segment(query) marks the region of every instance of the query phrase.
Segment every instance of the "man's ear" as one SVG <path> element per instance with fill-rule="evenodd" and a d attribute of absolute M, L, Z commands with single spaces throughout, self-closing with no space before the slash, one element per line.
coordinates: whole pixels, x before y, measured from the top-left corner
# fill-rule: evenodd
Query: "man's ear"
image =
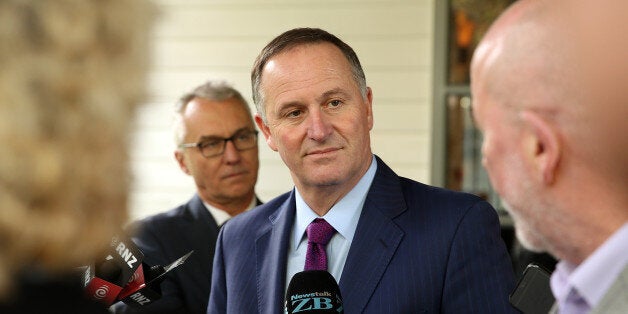
<path fill-rule="evenodd" d="M 277 148 L 273 141 L 273 139 L 269 128 L 264 122 L 259 113 L 256 113 L 254 117 L 256 123 L 258 127 L 262 132 L 265 138 L 267 144 L 273 151 L 277 151 Z"/>
<path fill-rule="evenodd" d="M 532 165 L 541 177 L 540 179 L 546 184 L 552 184 L 556 177 L 561 156 L 561 144 L 559 135 L 553 126 L 537 113 L 530 111 L 522 111 L 520 116 L 525 126 L 526 137 L 524 151 L 527 158 L 532 161 Z"/>
<path fill-rule="evenodd" d="M 175 150 L 174 153 L 175 158 L 180 168 L 185 174 L 190 175 L 191 175 L 190 171 L 187 166 L 185 162 L 185 157 L 184 153 L 180 150 Z"/>
<path fill-rule="evenodd" d="M 374 123 L 373 117 L 372 102 L 373 97 L 372 93 L 372 89 L 369 87 L 367 87 L 366 100 L 365 100 L 367 108 L 367 121 L 369 129 L 370 130 L 372 130 Z"/>

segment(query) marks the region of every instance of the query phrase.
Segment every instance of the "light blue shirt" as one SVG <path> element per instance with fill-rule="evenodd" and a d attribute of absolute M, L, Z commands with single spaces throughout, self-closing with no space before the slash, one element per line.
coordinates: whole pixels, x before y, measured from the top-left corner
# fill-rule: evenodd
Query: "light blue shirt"
<path fill-rule="evenodd" d="M 293 276 L 304 269 L 307 246 L 307 237 L 305 231 L 308 225 L 316 218 L 323 218 L 337 231 L 327 245 L 326 250 L 328 262 L 328 270 L 338 283 L 339 282 L 365 200 L 376 172 L 377 164 L 375 158 L 373 157 L 370 167 L 354 188 L 336 203 L 323 217 L 319 217 L 305 202 L 297 189 L 295 187 L 296 210 L 295 221 L 291 232 L 287 260 L 286 290 Z"/>
<path fill-rule="evenodd" d="M 597 306 L 610 287 L 628 263 L 628 223 L 626 223 L 608 239 L 590 256 L 578 266 L 562 261 L 558 264 L 551 278 L 551 288 L 559 308 L 559 313 L 586 313 Z"/>

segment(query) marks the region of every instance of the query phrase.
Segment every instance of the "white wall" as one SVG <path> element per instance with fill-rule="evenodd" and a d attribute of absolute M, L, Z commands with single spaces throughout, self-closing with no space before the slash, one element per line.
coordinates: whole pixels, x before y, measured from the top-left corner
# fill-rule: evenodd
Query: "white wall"
<path fill-rule="evenodd" d="M 338 36 L 354 48 L 364 68 L 368 85 L 373 88 L 375 127 L 371 134 L 374 152 L 384 159 L 398 174 L 428 183 L 430 176 L 432 97 L 432 67 L 434 0 L 251 0 L 157 0 L 161 13 L 154 35 L 153 67 L 149 77 L 149 100 L 140 110 L 131 153 L 134 181 L 130 204 L 132 219 L 167 210 L 188 200 L 194 191 L 192 179 L 180 171 L 173 157 L 174 144 L 170 126 L 173 105 L 182 93 L 210 78 L 224 79 L 232 83 L 251 102 L 249 73 L 254 59 L 266 43 L 282 32 L 295 27 L 320 27 Z M 292 188 L 291 178 L 277 153 L 272 151 L 260 140 L 260 172 L 256 191 L 262 200 L 266 201 Z"/>

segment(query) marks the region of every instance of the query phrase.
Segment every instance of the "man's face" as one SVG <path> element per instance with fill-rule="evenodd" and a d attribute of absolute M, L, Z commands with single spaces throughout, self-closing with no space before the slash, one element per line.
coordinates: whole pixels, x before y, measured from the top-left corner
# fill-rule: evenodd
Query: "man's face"
<path fill-rule="evenodd" d="M 229 203 L 236 200 L 245 198 L 249 201 L 253 196 L 259 166 L 257 145 L 251 149 L 238 151 L 232 142 L 228 141 L 223 154 L 213 157 L 207 158 L 202 155 L 198 148 L 194 147 L 174 152 L 182 170 L 194 178 L 197 189 L 203 200 L 215 206 Z M 239 131 L 246 130 L 255 131 L 253 122 L 249 113 L 237 99 L 229 99 L 222 101 L 211 101 L 200 98 L 194 98 L 187 106 L 183 114 L 184 132 L 184 143 L 194 143 L 211 138 L 229 138 Z"/>
<path fill-rule="evenodd" d="M 260 89 L 263 95 L 267 119 L 266 125 L 256 116 L 256 121 L 263 133 L 270 148 L 278 152 L 290 171 L 295 184 L 298 188 L 335 186 L 341 188 L 348 188 L 357 183 L 370 164 L 372 158 L 369 133 L 373 125 L 372 108 L 371 104 L 372 96 L 369 88 L 366 98 L 363 98 L 351 72 L 350 64 L 338 48 L 328 43 L 320 43 L 297 46 L 272 57 L 264 67 Z"/>
<path fill-rule="evenodd" d="M 476 124 L 483 134 L 482 153 L 482 164 L 487 171 L 492 185 L 501 198 L 505 208 L 511 215 L 516 226 L 517 237 L 525 247 L 534 251 L 546 251 L 542 235 L 542 229 L 543 214 L 536 199 L 535 189 L 530 176 L 531 171 L 527 170 L 522 157 L 522 149 L 525 144 L 522 140 L 520 126 L 517 119 L 515 110 L 497 102 L 488 95 L 486 89 L 478 88 L 482 86 L 482 82 L 474 83 L 472 87 L 473 99 L 473 113 Z"/>

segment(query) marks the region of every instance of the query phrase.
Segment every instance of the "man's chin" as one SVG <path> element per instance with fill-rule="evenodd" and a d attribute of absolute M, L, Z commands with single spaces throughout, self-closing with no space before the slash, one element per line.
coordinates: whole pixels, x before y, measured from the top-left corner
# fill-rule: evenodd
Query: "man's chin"
<path fill-rule="evenodd" d="M 547 251 L 545 250 L 541 244 L 541 240 L 536 237 L 532 236 L 529 230 L 524 231 L 519 227 L 515 223 L 516 235 L 518 240 L 523 247 L 532 252 L 539 253 L 543 253 Z"/>
<path fill-rule="evenodd" d="M 524 219 L 520 217 L 510 204 L 502 198 L 501 201 L 503 208 L 509 213 L 513 220 L 516 236 L 521 245 L 528 250 L 537 253 L 542 253 L 546 251 L 542 243 L 544 243 L 539 236 L 540 234 L 537 230 L 533 230 L 529 225 Z"/>
<path fill-rule="evenodd" d="M 226 184 L 221 187 L 222 195 L 230 199 L 240 199 L 245 196 L 250 194 L 252 190 L 249 183 L 234 183 L 230 184 Z"/>

